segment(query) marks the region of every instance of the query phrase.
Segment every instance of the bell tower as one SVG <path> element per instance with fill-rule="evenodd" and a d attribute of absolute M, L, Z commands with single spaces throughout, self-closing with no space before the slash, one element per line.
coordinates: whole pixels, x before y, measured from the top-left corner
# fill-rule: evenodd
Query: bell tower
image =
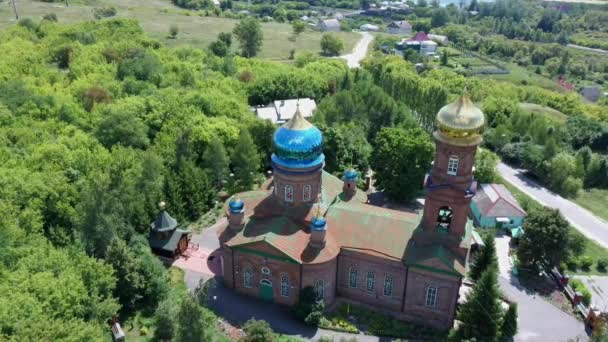
<path fill-rule="evenodd" d="M 437 115 L 437 129 L 433 134 L 436 144 L 436 151 L 435 158 L 431 172 L 426 178 L 424 185 L 427 191 L 422 222 L 422 226 L 425 231 L 446 234 L 457 237 L 463 237 L 466 233 L 466 228 L 471 200 L 475 193 L 477 185 L 473 175 L 473 169 L 477 148 L 482 140 L 481 136 L 485 123 L 484 115 L 470 100 L 467 96 L 462 96 L 458 100 L 443 107 Z"/>

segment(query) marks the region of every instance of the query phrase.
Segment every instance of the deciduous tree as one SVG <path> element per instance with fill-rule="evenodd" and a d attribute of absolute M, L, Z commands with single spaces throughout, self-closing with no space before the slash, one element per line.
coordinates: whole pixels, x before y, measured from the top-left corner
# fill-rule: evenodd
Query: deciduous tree
<path fill-rule="evenodd" d="M 241 20 L 234 28 L 233 32 L 240 44 L 242 56 L 250 58 L 255 57 L 261 48 L 262 45 L 263 35 L 260 24 L 254 17 L 248 17 Z"/>

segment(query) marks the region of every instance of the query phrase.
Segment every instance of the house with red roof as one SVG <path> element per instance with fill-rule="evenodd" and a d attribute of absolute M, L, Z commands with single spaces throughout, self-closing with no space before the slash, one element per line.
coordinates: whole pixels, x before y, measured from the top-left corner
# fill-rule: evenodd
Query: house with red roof
<path fill-rule="evenodd" d="M 522 226 L 527 215 L 526 211 L 522 208 L 514 197 L 504 185 L 500 184 L 482 184 L 479 190 L 476 194 L 471 203 L 471 214 L 476 225 L 480 227 L 517 228 Z"/>

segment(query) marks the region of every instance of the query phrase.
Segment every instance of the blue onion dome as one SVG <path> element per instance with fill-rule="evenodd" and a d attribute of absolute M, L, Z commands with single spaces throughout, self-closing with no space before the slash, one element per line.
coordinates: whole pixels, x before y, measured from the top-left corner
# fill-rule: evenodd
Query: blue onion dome
<path fill-rule="evenodd" d="M 305 119 L 302 115 L 298 107 L 294 116 L 289 121 L 276 130 L 273 137 L 274 152 L 271 158 L 273 162 L 279 166 L 290 168 L 307 168 L 322 165 L 325 158 L 322 152 L 323 138 L 320 130 Z"/>
<path fill-rule="evenodd" d="M 343 175 L 343 180 L 346 181 L 357 181 L 358 179 L 358 173 L 355 169 L 351 168 L 347 170 L 346 170 Z"/>
<path fill-rule="evenodd" d="M 311 229 L 315 231 L 322 231 L 326 230 L 326 219 L 322 216 L 314 216 L 311 223 Z"/>
<path fill-rule="evenodd" d="M 235 198 L 233 197 L 229 202 L 229 208 L 231 213 L 240 213 L 244 211 L 244 202 L 239 198 Z"/>

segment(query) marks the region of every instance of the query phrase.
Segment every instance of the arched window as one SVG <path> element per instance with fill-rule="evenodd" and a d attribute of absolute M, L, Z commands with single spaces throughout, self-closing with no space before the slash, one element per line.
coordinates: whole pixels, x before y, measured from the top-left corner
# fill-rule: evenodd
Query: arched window
<path fill-rule="evenodd" d="M 280 278 L 281 286 L 281 296 L 285 297 L 289 297 L 289 280 L 287 274 L 283 273 L 282 273 Z"/>
<path fill-rule="evenodd" d="M 321 300 L 324 299 L 324 281 L 322 280 L 317 280 L 314 287 L 316 298 L 317 300 Z"/>
<path fill-rule="evenodd" d="M 437 220 L 437 228 L 439 228 L 445 230 L 449 230 L 452 218 L 453 212 L 452 208 L 448 206 L 443 206 L 439 208 L 439 210 Z"/>
<path fill-rule="evenodd" d="M 349 287 L 353 288 L 357 288 L 358 272 L 358 271 L 355 267 L 351 267 L 349 270 Z"/>
<path fill-rule="evenodd" d="M 311 186 L 309 185 L 304 185 L 303 189 L 303 193 L 302 197 L 304 202 L 307 202 L 311 200 Z"/>
<path fill-rule="evenodd" d="M 383 292 L 384 296 L 392 296 L 393 280 L 393 279 L 392 275 L 388 274 L 385 276 L 384 283 L 384 290 Z"/>
<path fill-rule="evenodd" d="M 370 272 L 367 273 L 366 284 L 366 288 L 368 292 L 372 292 L 374 291 L 375 283 L 375 273 L 370 271 Z"/>
<path fill-rule="evenodd" d="M 285 193 L 285 201 L 288 202 L 293 202 L 293 187 L 290 185 L 285 185 L 284 191 Z"/>
<path fill-rule="evenodd" d="M 437 290 L 436 286 L 432 285 L 427 286 L 426 295 L 425 305 L 428 307 L 434 307 L 436 306 L 437 294 Z"/>
<path fill-rule="evenodd" d="M 244 268 L 243 273 L 243 283 L 245 288 L 251 288 L 252 286 L 252 273 L 250 268 Z"/>
<path fill-rule="evenodd" d="M 459 160 L 457 156 L 453 155 L 449 157 L 447 172 L 448 175 L 457 175 Z"/>

